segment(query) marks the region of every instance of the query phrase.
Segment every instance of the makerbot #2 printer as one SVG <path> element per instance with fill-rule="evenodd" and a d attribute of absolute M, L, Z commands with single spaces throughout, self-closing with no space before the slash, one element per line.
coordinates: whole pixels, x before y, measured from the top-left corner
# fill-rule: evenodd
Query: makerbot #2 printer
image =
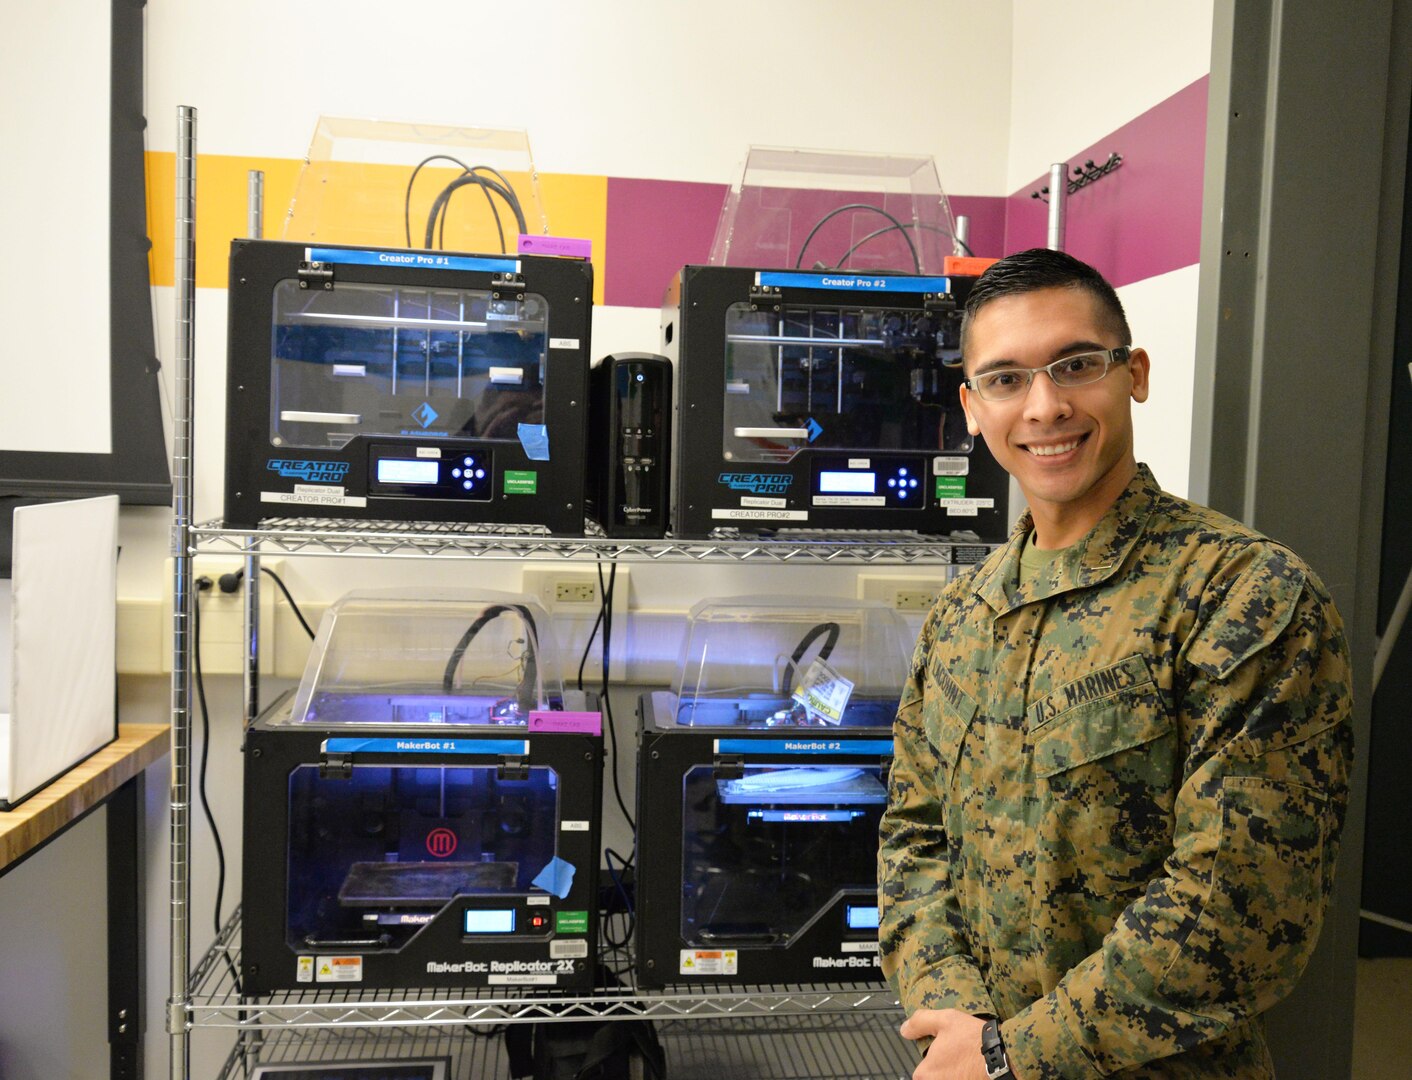
<path fill-rule="evenodd" d="M 703 601 L 692 610 L 677 688 L 643 695 L 639 705 L 637 968 L 641 984 L 702 983 L 870 982 L 878 980 L 876 870 L 877 837 L 892 750 L 891 730 L 909 657 L 905 625 L 898 614 L 879 602 L 782 598 Z"/>
<path fill-rule="evenodd" d="M 563 698 L 548 619 L 532 598 L 510 594 L 369 590 L 347 594 L 326 612 L 299 691 L 278 701 L 246 731 L 242 950 L 244 990 L 256 994 L 295 989 L 520 986 L 587 989 L 594 985 L 602 745 L 599 734 L 538 730 L 541 710 L 558 708 Z"/>

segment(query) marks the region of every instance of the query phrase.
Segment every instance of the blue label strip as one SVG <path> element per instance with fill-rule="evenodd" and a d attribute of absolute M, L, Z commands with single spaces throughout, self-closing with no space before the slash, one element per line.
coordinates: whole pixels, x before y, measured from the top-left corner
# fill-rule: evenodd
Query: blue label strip
<path fill-rule="evenodd" d="M 306 248 L 306 260 L 312 262 L 344 264 L 371 265 L 440 270 L 461 270 L 506 273 L 517 273 L 521 269 L 518 259 L 448 255 L 432 252 L 315 248 Z"/>
<path fill-rule="evenodd" d="M 330 738 L 323 741 L 322 750 L 326 753 L 351 753 L 414 754 L 431 753 L 463 755 L 527 756 L 530 743 L 526 740 L 480 739 L 451 739 L 432 736 L 399 738 Z"/>
<path fill-rule="evenodd" d="M 755 276 L 757 286 L 768 287 L 822 289 L 877 293 L 932 293 L 948 294 L 952 291 L 949 277 L 883 276 L 840 271 L 820 274 L 760 271 Z"/>
<path fill-rule="evenodd" d="M 718 754 L 765 755 L 836 755 L 841 754 L 890 756 L 894 752 L 892 739 L 853 739 L 805 738 L 776 740 L 756 739 L 733 739 L 727 738 L 714 740 L 714 752 Z"/>

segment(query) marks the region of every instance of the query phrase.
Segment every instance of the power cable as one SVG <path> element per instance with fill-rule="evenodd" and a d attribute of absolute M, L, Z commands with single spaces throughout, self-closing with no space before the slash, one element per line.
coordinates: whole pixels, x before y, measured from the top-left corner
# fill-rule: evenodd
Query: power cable
<path fill-rule="evenodd" d="M 222 930 L 220 921 L 226 873 L 226 860 L 220 834 L 210 806 L 206 788 L 210 740 L 210 728 L 209 713 L 205 691 L 201 654 L 200 602 L 202 594 L 210 589 L 214 582 L 204 575 L 195 580 L 196 590 L 192 605 L 192 657 L 202 729 L 202 745 L 198 768 L 198 791 L 201 807 L 211 832 L 217 861 L 217 879 L 213 920 L 215 934 L 218 939 Z M 239 975 L 228 952 L 223 952 L 223 957 L 232 977 L 237 994 L 243 993 Z"/>
<path fill-rule="evenodd" d="M 828 221 L 842 213 L 853 210 L 864 210 L 878 214 L 886 218 L 899 230 L 911 253 L 916 273 L 921 274 L 920 258 L 912 238 L 908 235 L 907 228 L 899 219 L 881 208 L 865 203 L 852 203 L 838 207 L 819 219 L 807 235 L 798 253 L 795 269 L 800 269 L 804 254 L 813 238 Z"/>

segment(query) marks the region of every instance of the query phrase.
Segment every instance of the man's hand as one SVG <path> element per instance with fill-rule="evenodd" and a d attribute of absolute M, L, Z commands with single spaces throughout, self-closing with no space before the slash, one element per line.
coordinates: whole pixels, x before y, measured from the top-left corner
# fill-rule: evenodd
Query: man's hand
<path fill-rule="evenodd" d="M 956 1009 L 936 1010 L 922 1009 L 912 1014 L 901 1026 L 900 1034 L 909 1040 L 932 1039 L 921 1063 L 913 1073 L 913 1080 L 986 1080 L 986 1071 L 981 1051 L 981 1034 L 984 1020 Z"/>

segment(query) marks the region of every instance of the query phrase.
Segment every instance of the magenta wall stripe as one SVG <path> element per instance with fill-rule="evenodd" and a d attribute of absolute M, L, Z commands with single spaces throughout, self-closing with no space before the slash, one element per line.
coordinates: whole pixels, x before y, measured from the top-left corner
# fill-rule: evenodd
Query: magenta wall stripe
<path fill-rule="evenodd" d="M 1102 162 L 1113 151 L 1123 154 L 1123 165 L 1110 175 L 1071 196 L 1067 205 L 1066 251 L 1098 268 L 1117 287 L 1199 262 L 1208 83 L 1205 76 L 1072 157 L 1071 163 Z M 1045 244 L 1047 229 L 1047 207 L 1029 194 L 1047 183 L 1047 173 L 1006 200 L 1005 251 L 1012 252 Z"/>
<path fill-rule="evenodd" d="M 1208 78 L 1202 77 L 1088 148 L 1073 153 L 1071 162 L 1102 161 L 1114 150 L 1125 156 L 1122 167 L 1095 184 L 1074 194 L 1068 203 L 1066 249 L 1097 267 L 1118 287 L 1196 263 L 1199 257 Z M 658 307 L 672 275 L 685 264 L 706 262 L 727 189 L 727 185 L 609 177 L 604 270 L 604 303 L 615 306 Z M 977 255 L 996 256 L 1046 243 L 1047 207 L 1029 195 L 1047 182 L 1047 174 L 1008 197 L 952 195 L 953 213 L 971 215 L 971 246 Z"/>

